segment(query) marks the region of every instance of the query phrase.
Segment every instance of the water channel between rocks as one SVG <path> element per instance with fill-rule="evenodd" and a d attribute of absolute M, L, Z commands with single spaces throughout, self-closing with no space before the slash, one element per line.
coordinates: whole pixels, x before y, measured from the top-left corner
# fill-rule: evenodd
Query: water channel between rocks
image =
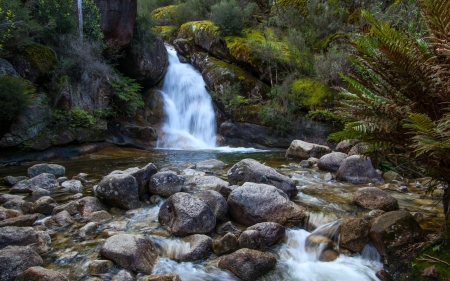
<path fill-rule="evenodd" d="M 114 170 L 122 170 L 132 167 L 142 167 L 149 163 L 154 163 L 160 170 L 168 167 L 172 170 L 183 170 L 191 165 L 206 159 L 216 159 L 228 164 L 224 169 L 213 174 L 227 181 L 227 171 L 234 164 L 244 158 L 253 158 L 292 178 L 296 183 L 299 193 L 292 201 L 307 208 L 310 213 L 307 224 L 286 230 L 285 237 L 281 244 L 270 247 L 266 250 L 277 258 L 277 268 L 257 280 L 378 280 L 374 274 L 383 267 L 379 256 L 371 244 L 367 245 L 361 255 L 346 256 L 342 254 L 333 262 L 319 262 L 315 252 L 306 252 L 305 247 L 306 237 L 317 228 L 348 217 L 366 217 L 368 212 L 352 204 L 353 193 L 362 186 L 332 181 L 326 182 L 322 179 L 325 173 L 316 169 L 304 169 L 299 167 L 297 161 L 287 160 L 284 156 L 285 151 L 264 151 L 228 149 L 195 151 L 181 150 L 154 150 L 146 151 L 129 148 L 112 147 L 96 153 L 75 158 L 51 161 L 66 167 L 66 176 L 70 178 L 79 173 L 87 173 L 89 181 L 97 182 Z M 159 260 L 152 273 L 156 274 L 174 272 L 180 275 L 182 280 L 238 280 L 234 275 L 217 267 L 219 258 L 213 254 L 207 260 L 199 262 L 176 262 L 175 258 L 188 246 L 178 238 L 171 235 L 158 224 L 159 205 L 147 202 L 140 208 L 126 212 L 115 209 L 109 210 L 113 218 L 110 222 L 103 224 L 96 233 L 82 238 L 76 233 L 86 223 L 79 220 L 67 228 L 51 234 L 52 242 L 52 250 L 43 256 L 46 268 L 59 270 L 68 276 L 70 280 L 84 280 L 90 277 L 88 267 L 91 261 L 100 258 L 100 248 L 106 238 L 116 233 L 125 233 L 149 235 L 160 250 Z M 419 221 L 423 229 L 436 232 L 442 219 L 442 208 L 437 199 L 420 196 L 424 191 L 411 189 L 409 193 L 387 191 L 399 201 L 400 208 L 413 212 L 419 212 L 424 217 Z M 22 166 L 1 168 L 0 177 L 26 175 L 26 169 L 36 163 L 22 163 Z M 49 194 L 60 204 L 65 203 L 72 194 L 57 190 Z M 113 271 L 100 277 L 107 281 L 121 269 L 117 267 Z M 83 195 L 92 197 L 92 185 L 85 185 Z M 9 187 L 0 184 L 0 193 L 8 193 Z M 214 232 L 209 235 L 214 239 L 220 236 Z M 38 199 L 29 196 L 24 199 L 29 201 Z"/>

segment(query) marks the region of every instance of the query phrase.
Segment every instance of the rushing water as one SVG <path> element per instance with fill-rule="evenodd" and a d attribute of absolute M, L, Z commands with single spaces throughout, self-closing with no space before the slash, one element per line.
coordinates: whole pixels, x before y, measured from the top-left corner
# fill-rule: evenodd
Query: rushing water
<path fill-rule="evenodd" d="M 216 124 L 214 111 L 211 98 L 205 87 L 206 85 L 201 74 L 194 67 L 189 64 L 180 62 L 174 49 L 168 46 L 169 64 L 164 80 L 163 87 L 161 92 L 163 97 L 165 115 L 166 119 L 162 127 L 162 134 L 159 138 L 157 146 L 161 148 L 190 149 L 201 149 L 214 148 L 216 145 Z"/>
<path fill-rule="evenodd" d="M 182 170 L 197 162 L 208 159 L 218 159 L 229 165 L 215 175 L 221 178 L 227 180 L 227 170 L 235 163 L 244 158 L 253 158 L 275 168 L 280 172 L 291 177 L 296 183 L 299 193 L 293 200 L 297 204 L 307 207 L 310 213 L 307 223 L 303 226 L 287 230 L 283 243 L 271 247 L 266 250 L 277 257 L 277 264 L 275 269 L 259 279 L 264 281 L 305 280 L 317 281 L 324 280 L 377 280 L 374 273 L 382 267 L 379 256 L 374 247 L 369 243 L 360 254 L 349 256 L 342 254 L 333 262 L 322 262 L 318 260 L 318 254 L 323 249 L 319 246 L 315 251 L 306 251 L 307 236 L 320 235 L 328 237 L 335 242 L 340 238 L 335 235 L 341 220 L 350 217 L 366 217 L 367 211 L 357 207 L 352 202 L 352 194 L 362 186 L 332 181 L 327 183 L 322 179 L 324 173 L 316 169 L 303 169 L 298 167 L 295 162 L 284 158 L 284 151 L 244 152 L 231 152 L 212 150 L 203 150 L 191 151 L 162 149 L 146 151 L 129 148 L 112 147 L 100 152 L 71 159 L 67 159 L 52 161 L 66 166 L 66 173 L 69 178 L 80 172 L 89 173 L 88 180 L 97 181 L 110 172 L 119 169 L 123 170 L 132 167 L 141 167 L 150 162 L 155 163 L 158 169 L 169 168 L 173 170 Z M 197 262 L 177 262 L 176 260 L 188 247 L 187 243 L 171 235 L 159 225 L 157 218 L 160 204 L 145 203 L 142 208 L 126 212 L 110 210 L 113 220 L 99 227 L 96 232 L 85 237 L 80 236 L 80 229 L 87 223 L 79 221 L 64 230 L 52 234 L 52 251 L 44 256 L 45 267 L 59 270 L 68 275 L 70 280 L 86 280 L 89 276 L 88 266 L 92 260 L 101 259 L 100 248 L 106 238 L 117 233 L 127 233 L 149 235 L 160 250 L 160 258 L 152 273 L 174 272 L 179 274 L 183 280 L 238 280 L 234 275 L 217 267 L 219 258 L 213 254 L 208 260 Z M 387 191 L 399 201 L 400 207 L 412 212 L 423 213 L 422 228 L 437 231 L 442 218 L 442 209 L 437 199 L 422 196 L 414 190 L 410 193 Z M 8 175 L 26 175 L 26 169 L 36 163 L 23 163 L 23 166 L 0 169 L 0 177 Z M 50 194 L 59 204 L 67 201 L 68 194 L 60 191 L 55 191 Z M 112 272 L 100 276 L 106 281 L 120 270 L 116 267 Z M 84 195 L 92 195 L 92 185 L 85 185 Z M 0 184 L 0 193 L 6 193 L 8 188 Z M 212 233 L 212 239 L 218 238 L 218 234 Z M 36 198 L 28 197 L 24 200 L 36 200 Z"/>

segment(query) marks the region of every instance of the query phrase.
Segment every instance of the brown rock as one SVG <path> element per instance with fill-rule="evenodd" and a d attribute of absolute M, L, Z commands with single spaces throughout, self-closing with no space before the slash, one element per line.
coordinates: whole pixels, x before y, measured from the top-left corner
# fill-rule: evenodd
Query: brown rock
<path fill-rule="evenodd" d="M 434 266 L 430 266 L 426 268 L 422 271 L 422 276 L 425 277 L 436 279 L 439 277 L 439 274 L 436 267 Z"/>
<path fill-rule="evenodd" d="M 231 253 L 235 251 L 239 248 L 239 244 L 238 240 L 235 235 L 231 233 L 227 233 L 226 235 L 221 238 L 214 241 L 213 248 L 214 253 L 219 256 L 222 255 Z"/>
<path fill-rule="evenodd" d="M 377 209 L 382 210 L 387 212 L 397 210 L 399 207 L 397 200 L 392 196 L 388 193 L 375 187 L 365 187 L 357 190 L 354 195 L 353 202 L 357 205 L 364 208 L 371 209 Z"/>
<path fill-rule="evenodd" d="M 174 273 L 169 273 L 165 274 L 162 274 L 147 276 L 139 278 L 139 280 L 137 281 L 181 281 L 181 279 L 179 275 Z"/>
<path fill-rule="evenodd" d="M 41 214 L 32 214 L 30 215 L 23 215 L 7 219 L 0 221 L 0 227 L 9 226 L 33 226 L 36 221 L 44 218 L 45 216 Z"/>
<path fill-rule="evenodd" d="M 95 275 L 100 274 L 104 274 L 110 272 L 113 268 L 114 265 L 112 261 L 106 260 L 93 260 L 89 265 L 88 269 L 91 274 Z"/>
<path fill-rule="evenodd" d="M 34 267 L 31 267 L 26 270 L 19 275 L 15 280 L 16 281 L 31 281 L 29 280 L 38 281 L 68 281 L 68 278 L 60 272 L 53 270 L 46 269 L 42 267 L 38 266 Z"/>
<path fill-rule="evenodd" d="M 339 242 L 341 247 L 343 247 L 355 252 L 361 252 L 366 244 L 369 242 L 369 238 L 370 224 L 359 218 L 347 218 L 341 225 L 341 234 Z"/>
<path fill-rule="evenodd" d="M 45 221 L 45 225 L 49 228 L 54 229 L 62 228 L 72 224 L 74 223 L 73 219 L 67 211 L 62 211 L 53 216 Z"/>

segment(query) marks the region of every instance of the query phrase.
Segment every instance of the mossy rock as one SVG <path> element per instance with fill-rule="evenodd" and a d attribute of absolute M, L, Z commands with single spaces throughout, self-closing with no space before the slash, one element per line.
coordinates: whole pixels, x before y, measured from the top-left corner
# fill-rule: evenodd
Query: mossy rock
<path fill-rule="evenodd" d="M 224 38 L 230 53 L 233 58 L 238 64 L 252 72 L 260 74 L 263 78 L 268 81 L 270 75 L 267 75 L 267 66 L 264 60 L 264 54 L 259 50 L 263 50 L 266 48 L 270 48 L 275 54 L 275 62 L 281 67 L 287 64 L 289 64 L 296 60 L 295 54 L 291 53 L 285 40 L 277 38 L 274 34 L 272 29 L 266 27 L 263 31 L 256 29 L 246 28 L 241 32 L 241 36 L 228 36 Z"/>
<path fill-rule="evenodd" d="M 170 6 L 160 7 L 156 9 L 151 12 L 151 17 L 155 19 L 158 23 L 158 25 L 163 25 L 161 26 L 173 24 L 173 18 L 176 12 L 177 5 L 168 5 Z"/>
<path fill-rule="evenodd" d="M 302 104 L 304 106 L 311 107 L 315 107 L 320 106 L 332 99 L 333 93 L 327 85 L 323 84 L 319 81 L 312 79 L 305 78 L 307 79 L 299 79 L 294 81 L 291 85 L 291 90 L 290 97 Z"/>
<path fill-rule="evenodd" d="M 34 44 L 26 46 L 23 50 L 22 53 L 13 60 L 13 64 L 16 69 L 21 76 L 33 82 L 37 82 L 40 78 L 47 77 L 49 73 L 53 68 L 56 62 L 56 57 L 51 49 L 41 44 L 34 43 Z"/>
<path fill-rule="evenodd" d="M 197 53 L 192 56 L 192 62 L 197 69 L 199 69 L 208 87 L 213 90 L 220 85 L 229 84 L 234 85 L 239 83 L 242 85 L 240 95 L 244 97 L 256 97 L 260 96 L 262 98 L 266 97 L 270 90 L 268 86 L 247 72 L 237 66 L 224 62 L 212 57 L 210 57 L 205 53 Z"/>
<path fill-rule="evenodd" d="M 220 35 L 219 28 L 210 21 L 207 20 L 203 21 L 198 21 L 188 22 L 182 25 L 179 30 L 177 38 L 180 39 L 185 39 L 191 41 L 196 45 L 201 48 L 205 51 L 218 58 L 226 60 L 231 61 L 232 59 L 225 42 Z"/>
<path fill-rule="evenodd" d="M 171 42 L 176 38 L 177 32 L 178 30 L 176 26 L 172 26 L 170 25 L 168 26 L 156 26 L 152 28 L 152 31 L 159 36 L 165 41 L 167 42 Z"/>

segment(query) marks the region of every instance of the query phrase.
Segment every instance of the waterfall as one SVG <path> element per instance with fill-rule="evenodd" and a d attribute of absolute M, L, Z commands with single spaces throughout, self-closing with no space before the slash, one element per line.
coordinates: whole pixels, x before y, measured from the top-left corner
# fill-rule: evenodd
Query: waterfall
<path fill-rule="evenodd" d="M 204 81 L 200 73 L 190 64 L 182 63 L 178 59 L 176 51 L 172 47 L 167 47 L 169 58 L 169 65 L 163 83 L 163 87 L 161 91 L 164 102 L 165 120 L 161 128 L 162 134 L 158 140 L 157 147 L 162 148 L 191 149 L 201 149 L 214 148 L 216 145 L 216 128 L 215 115 L 211 97 L 206 90 Z"/>
<path fill-rule="evenodd" d="M 82 5 L 82 0 L 77 0 L 77 4 L 78 22 L 79 34 L 80 38 L 83 38 L 83 22 Z"/>

